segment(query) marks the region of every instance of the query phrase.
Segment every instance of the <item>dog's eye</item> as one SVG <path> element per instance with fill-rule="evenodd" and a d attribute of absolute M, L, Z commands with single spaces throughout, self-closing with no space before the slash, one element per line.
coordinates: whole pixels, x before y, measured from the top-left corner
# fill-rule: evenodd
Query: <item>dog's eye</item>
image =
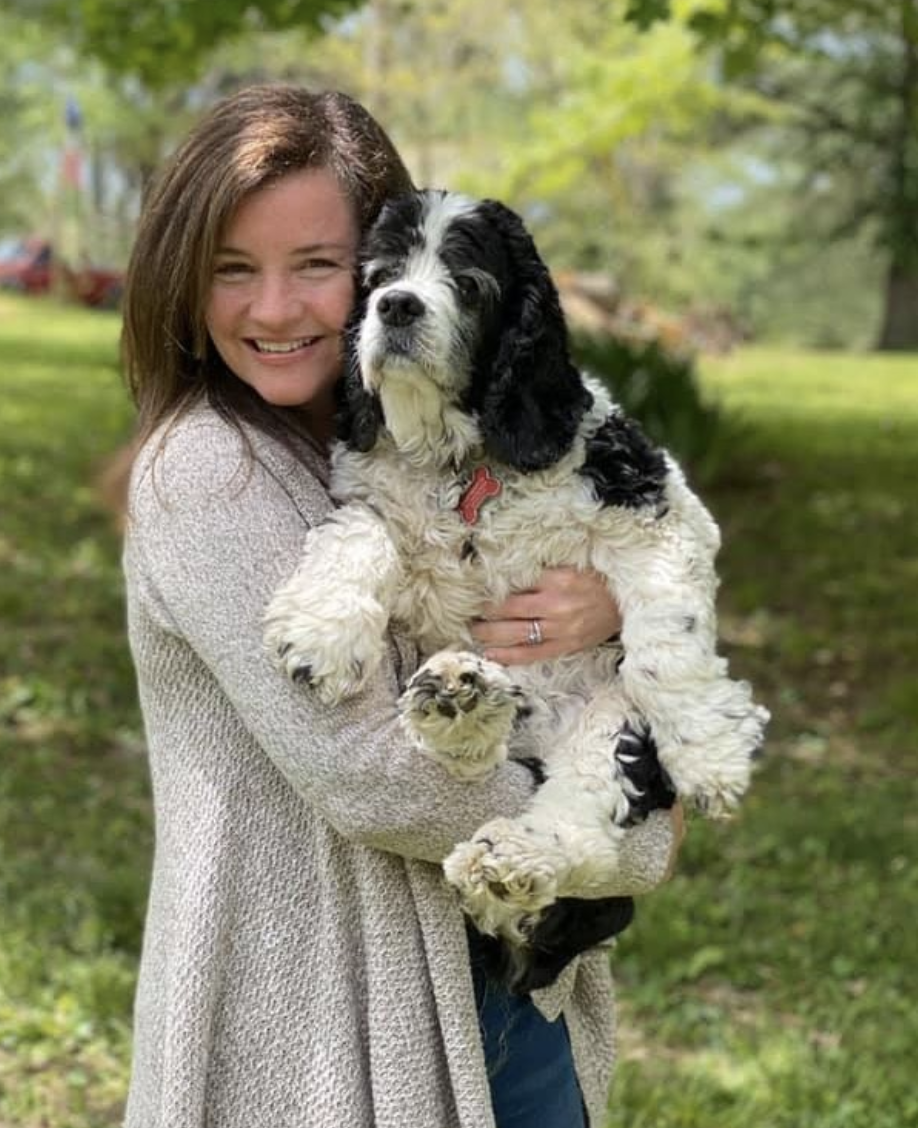
<path fill-rule="evenodd" d="M 379 265 L 375 265 L 367 268 L 364 275 L 364 279 L 366 284 L 371 290 L 394 280 L 397 276 L 397 269 L 393 266 Z"/>
<path fill-rule="evenodd" d="M 479 284 L 475 277 L 468 275 L 458 275 L 456 278 L 456 286 L 463 302 L 468 304 L 472 304 L 476 302 L 480 296 L 481 292 Z"/>

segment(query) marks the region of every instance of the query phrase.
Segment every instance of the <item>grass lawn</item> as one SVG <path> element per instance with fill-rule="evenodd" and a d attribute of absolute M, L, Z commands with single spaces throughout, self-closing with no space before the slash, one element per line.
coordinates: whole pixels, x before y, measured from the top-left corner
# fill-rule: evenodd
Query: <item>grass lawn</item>
<path fill-rule="evenodd" d="M 914 499 L 918 465 L 918 358 L 852 357 L 749 350 L 704 364 L 703 387 L 742 423 L 736 453 L 705 493 L 724 529 L 722 623 L 733 668 L 752 679 L 774 714 L 769 752 L 743 814 L 727 825 L 692 822 L 676 879 L 644 903 L 616 953 L 622 1046 L 608 1128 L 905 1128 L 918 1122 L 913 1060 L 918 1038 L 914 946 L 918 889 L 913 851 L 918 718 L 918 528 Z M 0 1128 L 112 1128 L 119 1123 L 126 1077 L 130 1007 L 152 838 L 142 743 L 124 637 L 118 538 L 93 489 L 94 474 L 130 430 L 130 412 L 117 372 L 117 317 L 0 297 L 0 617 L 4 625 L 0 674 Z"/>
<path fill-rule="evenodd" d="M 30 302 L 0 297 L 0 618 L 4 629 L 0 656 L 0 1127 L 5 1128 L 107 1128 L 118 1123 L 123 1103 L 129 1016 L 151 842 L 146 780 L 130 664 L 125 650 L 118 538 L 93 489 L 94 474 L 129 430 L 131 415 L 117 370 L 117 316 L 61 308 L 37 298 Z"/>
<path fill-rule="evenodd" d="M 723 527 L 721 622 L 733 669 L 751 678 L 773 713 L 771 736 L 759 779 L 741 815 L 729 825 L 692 822 L 676 879 L 648 900 L 617 951 L 623 1054 L 611 1105 L 610 1128 L 899 1128 L 918 1124 L 914 1058 L 918 1037 L 915 931 L 918 924 L 918 874 L 914 853 L 918 759 L 918 358 L 748 350 L 703 364 L 703 389 L 743 423 L 737 454 L 706 494 Z"/>

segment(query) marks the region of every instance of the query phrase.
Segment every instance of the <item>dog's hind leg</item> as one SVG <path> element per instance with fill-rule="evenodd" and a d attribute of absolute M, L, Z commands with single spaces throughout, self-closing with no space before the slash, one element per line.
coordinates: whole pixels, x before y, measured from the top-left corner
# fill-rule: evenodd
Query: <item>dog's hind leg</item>
<path fill-rule="evenodd" d="M 443 863 L 446 877 L 458 890 L 465 910 L 483 932 L 523 944 L 539 913 L 562 897 L 602 898 L 617 893 L 620 842 L 626 826 L 647 814 L 641 805 L 644 798 L 627 773 L 632 760 L 640 754 L 639 741 L 613 694 L 601 694 L 589 705 L 571 737 L 555 752 L 547 766 L 547 779 L 538 789 L 527 811 L 517 818 L 494 819 L 479 829 L 470 841 L 458 845 Z"/>

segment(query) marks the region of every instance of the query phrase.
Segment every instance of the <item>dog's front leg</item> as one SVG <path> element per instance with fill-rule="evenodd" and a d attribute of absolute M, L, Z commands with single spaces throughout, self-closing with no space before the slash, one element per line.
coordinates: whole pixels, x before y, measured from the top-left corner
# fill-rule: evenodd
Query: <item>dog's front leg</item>
<path fill-rule="evenodd" d="M 400 714 L 403 727 L 422 751 L 437 761 L 457 778 L 471 780 L 485 777 L 506 759 L 510 737 L 519 719 L 531 710 L 524 693 L 504 668 L 471 652 L 459 650 L 443 650 L 432 655 L 413 675 L 400 701 Z"/>
<path fill-rule="evenodd" d="M 397 550 L 383 521 L 368 507 L 355 503 L 343 507 L 308 532 L 302 560 L 293 576 L 275 592 L 266 612 L 265 644 L 290 679 L 307 684 L 329 705 L 355 694 L 378 666 L 384 649 L 384 636 L 401 578 L 401 567 Z"/>

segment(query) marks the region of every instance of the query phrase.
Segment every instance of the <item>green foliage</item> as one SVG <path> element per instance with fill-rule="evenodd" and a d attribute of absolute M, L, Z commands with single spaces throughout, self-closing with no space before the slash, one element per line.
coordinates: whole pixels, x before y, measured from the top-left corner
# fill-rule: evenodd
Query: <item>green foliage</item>
<path fill-rule="evenodd" d="M 4 126 L 0 132 L 0 232 L 27 233 L 39 226 L 48 193 L 48 143 L 62 134 L 62 102 L 56 106 L 50 98 L 47 67 L 54 57 L 54 45 L 49 43 L 38 26 L 8 11 L 0 10 L 0 65 L 4 78 L 0 92 L 0 112 Z"/>
<path fill-rule="evenodd" d="M 281 79 L 345 88 L 367 102 L 390 129 L 418 180 L 503 198 L 525 214 L 552 266 L 604 271 L 625 291 L 671 308 L 728 306 L 752 332 L 771 339 L 858 347 L 876 338 L 890 266 L 900 262 L 900 317 L 907 339 L 918 282 L 908 267 L 916 233 L 914 88 L 906 83 L 912 4 L 859 0 L 840 9 L 836 0 L 800 0 L 778 7 L 769 0 L 631 0 L 566 0 L 565 5 L 495 5 L 487 0 L 377 0 L 352 13 L 350 0 L 280 0 L 207 4 L 197 0 L 8 0 L 0 14 L 0 57 L 10 81 L 0 100 L 7 122 L 0 143 L 0 228 L 50 227 L 56 219 L 53 168 L 63 141 L 62 105 L 67 93 L 82 104 L 87 174 L 94 169 L 81 236 L 90 256 L 123 263 L 137 203 L 152 171 L 206 105 L 245 82 Z"/>
<path fill-rule="evenodd" d="M 715 110 L 713 137 L 735 137 L 735 148 L 754 166 L 770 169 L 767 211 L 781 220 L 761 241 L 759 254 L 750 254 L 744 242 L 759 224 L 761 192 L 742 190 L 744 207 L 733 207 L 725 225 L 712 216 L 711 232 L 688 252 L 667 230 L 695 226 L 705 208 L 685 209 L 686 196 L 676 202 L 682 179 L 673 176 L 668 162 L 642 136 L 638 162 L 645 165 L 644 180 L 675 193 L 662 207 L 644 213 L 633 231 L 628 213 L 614 215 L 620 238 L 612 247 L 618 272 L 622 274 L 621 246 L 632 240 L 646 245 L 635 253 L 641 285 L 655 295 L 674 291 L 655 260 L 671 258 L 709 265 L 718 257 L 716 241 L 741 216 L 749 231 L 733 231 L 725 268 L 714 283 L 736 305 L 749 295 L 749 273 L 771 273 L 769 260 L 786 260 L 788 248 L 816 271 L 828 243 L 843 247 L 836 259 L 859 258 L 867 239 L 874 242 L 874 261 L 858 283 L 843 279 L 834 286 L 843 304 L 857 313 L 882 348 L 918 348 L 918 83 L 918 15 L 912 0 L 855 0 L 840 10 L 837 0 L 798 0 L 777 6 L 773 0 L 677 0 L 630 0 L 625 17 L 648 42 L 668 28 L 691 35 L 695 60 L 716 58 L 716 94 L 708 94 L 706 112 L 698 113 L 702 85 L 681 85 L 669 102 L 690 112 L 694 162 L 677 148 L 682 169 L 704 162 L 698 143 Z M 635 105 L 617 73 L 605 83 L 578 64 L 590 97 L 600 96 L 588 118 L 592 128 L 576 151 L 601 159 L 604 117 L 610 115 L 620 131 L 613 139 L 618 154 L 629 154 L 628 134 L 621 132 Z M 582 182 L 583 167 L 574 178 L 570 153 L 552 142 L 552 118 L 560 124 L 557 135 L 576 145 L 579 94 L 576 81 L 539 124 L 543 153 L 562 156 L 552 175 Z M 796 338 L 815 344 L 842 344 L 866 336 L 847 316 L 832 316 L 834 302 L 815 301 L 804 291 L 806 312 Z M 772 332 L 766 292 L 756 327 Z M 662 83 L 678 82 L 679 68 L 672 59 Z M 657 109 L 655 126 L 670 129 L 670 117 Z M 779 300 L 797 288 L 791 281 L 780 289 Z M 574 208 L 584 212 L 587 198 L 579 194 Z M 883 301 L 867 299 L 868 284 Z M 585 49 L 587 56 L 599 40 L 596 36 Z M 651 65 L 655 86 L 661 71 Z"/>
<path fill-rule="evenodd" d="M 653 441 L 668 448 L 699 482 L 709 481 L 722 465 L 734 437 L 735 425 L 729 425 L 717 407 L 704 401 L 698 384 L 693 358 L 670 351 L 659 341 L 630 341 L 622 338 L 574 334 L 573 351 L 579 363 L 590 373 L 602 381 L 628 414 L 636 418 Z"/>
<path fill-rule="evenodd" d="M 722 73 L 734 89 L 752 88 L 792 111 L 771 148 L 771 158 L 778 166 L 788 163 L 800 170 L 795 189 L 796 205 L 807 237 L 815 242 L 845 239 L 869 230 L 876 239 L 891 270 L 880 348 L 918 349 L 918 313 L 902 312 L 918 303 L 918 17 L 913 0 L 878 3 L 874 0 L 851 0 L 840 12 L 837 0 L 795 0 L 777 6 L 773 0 L 740 0 L 736 3 L 707 5 L 688 23 L 719 52 Z"/>
<path fill-rule="evenodd" d="M 73 46 L 84 56 L 98 60 L 111 74 L 135 76 L 150 91 L 195 79 L 211 50 L 221 42 L 247 32 L 288 27 L 317 28 L 321 20 L 356 6 L 356 0 L 219 0 L 218 4 L 191 0 L 147 0 L 141 5 L 132 0 L 7 0 L 23 14 L 62 31 Z"/>
<path fill-rule="evenodd" d="M 632 22 L 643 31 L 651 27 L 655 22 L 668 18 L 670 14 L 670 0 L 628 0 L 625 17 L 627 21 Z"/>

